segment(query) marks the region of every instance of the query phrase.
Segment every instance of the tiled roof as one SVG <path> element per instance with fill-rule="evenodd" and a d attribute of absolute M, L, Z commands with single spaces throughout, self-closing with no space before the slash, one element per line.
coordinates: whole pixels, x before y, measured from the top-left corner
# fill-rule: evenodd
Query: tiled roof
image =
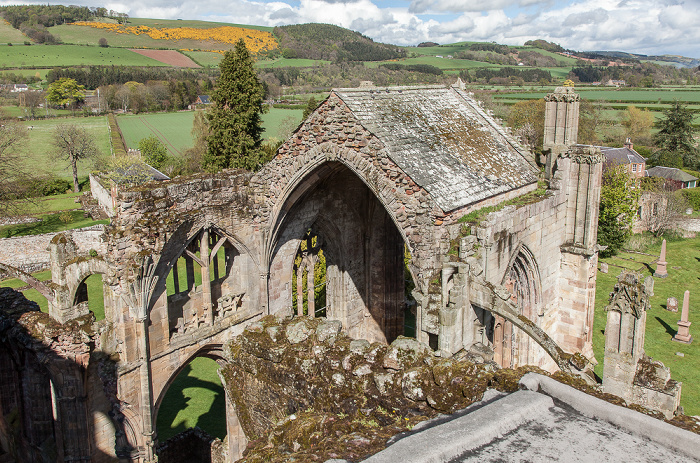
<path fill-rule="evenodd" d="M 381 140 L 387 149 L 389 157 L 408 175 L 431 195 L 443 211 L 449 211 L 536 182 L 538 171 L 532 155 L 511 136 L 464 91 L 454 88 L 432 86 L 372 89 L 340 89 L 334 91 L 349 108 L 361 124 Z"/>
<path fill-rule="evenodd" d="M 652 177 L 659 177 L 678 181 L 687 182 L 699 179 L 679 169 L 675 168 L 665 167 L 661 166 L 657 166 L 647 169 L 647 176 Z"/>
<path fill-rule="evenodd" d="M 645 159 L 634 150 L 626 147 L 618 148 L 604 147 L 600 147 L 601 151 L 605 156 L 608 161 L 612 161 L 620 164 L 643 163 L 645 162 Z"/>

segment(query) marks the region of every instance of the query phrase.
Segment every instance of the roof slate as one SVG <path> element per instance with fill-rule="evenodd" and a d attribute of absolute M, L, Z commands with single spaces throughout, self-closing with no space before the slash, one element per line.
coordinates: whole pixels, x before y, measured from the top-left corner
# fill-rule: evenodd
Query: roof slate
<path fill-rule="evenodd" d="M 615 162 L 619 164 L 644 163 L 645 159 L 634 150 L 626 147 L 618 148 L 604 147 L 600 147 L 601 152 L 604 154 L 607 160 Z"/>
<path fill-rule="evenodd" d="M 652 177 L 659 177 L 678 181 L 687 182 L 695 180 L 698 180 L 698 178 L 679 169 L 675 168 L 665 167 L 661 166 L 658 166 L 647 169 L 647 176 Z"/>
<path fill-rule="evenodd" d="M 388 152 L 388 156 L 408 175 L 431 195 L 442 210 L 447 212 L 514 189 L 536 182 L 538 171 L 532 155 L 511 136 L 466 93 L 456 88 L 431 86 L 372 89 L 339 89 L 333 91 L 348 106 L 360 123 L 382 141 Z"/>

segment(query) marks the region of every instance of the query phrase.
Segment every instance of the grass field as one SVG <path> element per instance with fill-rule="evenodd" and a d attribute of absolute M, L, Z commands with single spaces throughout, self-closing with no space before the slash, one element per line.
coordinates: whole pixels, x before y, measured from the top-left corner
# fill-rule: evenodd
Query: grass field
<path fill-rule="evenodd" d="M 159 138 L 168 149 L 171 155 L 178 156 L 193 144 L 191 132 L 194 115 L 194 111 L 182 111 L 173 113 L 159 113 L 139 115 L 119 115 L 117 120 L 129 148 L 137 148 L 140 140 L 152 134 Z M 264 129 L 263 138 L 268 139 L 272 138 L 281 139 L 284 131 L 294 129 L 301 121 L 303 110 L 294 110 L 273 108 L 262 116 Z"/>
<path fill-rule="evenodd" d="M 206 67 L 218 67 L 220 62 L 223 57 L 223 54 L 217 52 L 203 51 L 182 51 L 182 53 L 189 57 L 201 66 Z"/>
<path fill-rule="evenodd" d="M 700 343 L 696 341 L 689 345 L 671 341 L 677 330 L 677 322 L 680 317 L 680 306 L 678 313 L 665 311 L 667 299 L 673 295 L 682 304 L 684 290 L 689 290 L 691 295 L 690 306 L 691 335 L 694 327 L 700 326 L 700 304 L 700 238 L 667 241 L 668 278 L 663 279 L 655 278 L 654 294 L 651 298 L 651 307 L 647 313 L 645 352 L 654 359 L 662 362 L 671 369 L 673 379 L 683 382 L 681 403 L 687 415 L 700 415 Z M 660 240 L 642 237 L 641 240 L 648 240 L 650 246 L 641 248 L 649 255 L 624 252 L 611 258 L 600 260 L 609 264 L 609 274 L 598 272 L 597 279 L 593 344 L 595 355 L 599 363 L 596 368 L 596 373 L 602 378 L 604 353 L 606 314 L 604 310 L 610 293 L 622 268 L 640 271 L 644 277 L 651 275 L 655 265 L 650 265 L 657 257 L 660 250 Z M 634 239 L 641 239 L 638 234 Z M 683 357 L 675 354 L 681 352 Z"/>
<path fill-rule="evenodd" d="M 0 19 L 0 43 L 5 44 L 10 43 L 17 44 L 21 44 L 25 41 L 30 40 L 18 30 L 13 28 L 8 22 L 1 18 Z"/>
<path fill-rule="evenodd" d="M 700 103 L 700 89 L 683 90 L 653 89 L 644 90 L 642 89 L 614 89 L 606 88 L 600 89 L 581 87 L 576 87 L 576 92 L 580 94 L 582 98 L 592 100 L 601 100 L 612 103 L 643 103 L 658 104 L 662 102 L 671 102 L 678 100 L 690 103 Z M 542 98 L 549 92 L 545 90 L 538 92 L 502 93 L 493 96 L 496 98 L 523 99 L 535 99 Z"/>
<path fill-rule="evenodd" d="M 73 180 L 69 162 L 61 159 L 55 155 L 52 140 L 55 127 L 59 124 L 75 124 L 88 130 L 95 138 L 98 149 L 105 155 L 110 154 L 109 130 L 106 116 L 96 116 L 94 117 L 75 117 L 28 121 L 22 122 L 27 128 L 32 127 L 29 131 L 29 140 L 24 151 L 24 162 L 26 169 L 38 174 L 52 173 L 59 177 Z M 87 160 L 78 163 L 78 170 L 79 176 L 86 176 L 92 169 L 92 161 Z"/>
<path fill-rule="evenodd" d="M 369 67 L 377 67 L 382 64 L 395 63 L 403 65 L 420 64 L 431 65 L 444 70 L 457 70 L 483 68 L 499 68 L 504 66 L 469 60 L 457 59 L 439 58 L 435 56 L 421 56 L 419 57 L 403 59 L 396 61 L 372 62 L 366 62 L 365 65 Z"/>
<path fill-rule="evenodd" d="M 312 67 L 318 65 L 323 65 L 330 64 L 330 61 L 319 60 L 303 59 L 294 59 L 280 58 L 273 60 L 264 60 L 256 61 L 255 67 L 260 68 L 267 68 L 290 67 Z"/>
<path fill-rule="evenodd" d="M 146 35 L 125 34 L 81 25 L 66 24 L 52 27 L 48 30 L 53 34 L 59 36 L 64 43 L 76 44 L 97 45 L 100 38 L 105 38 L 111 47 L 134 48 L 160 48 L 198 50 L 226 50 L 234 48 L 232 44 L 215 41 L 195 40 L 191 39 L 165 40 L 154 39 Z M 225 23 L 188 20 L 170 20 L 135 18 L 130 18 L 127 26 L 137 26 L 142 25 L 155 28 L 170 28 L 187 27 L 201 29 L 208 29 L 223 26 L 239 27 L 271 32 L 272 27 L 242 25 Z M 115 22 L 105 18 L 104 22 Z"/>
<path fill-rule="evenodd" d="M 0 75 L 13 73 L 11 74 L 26 76 L 37 76 L 42 79 L 46 79 L 49 69 L 15 69 L 11 70 L 0 71 Z"/>
<path fill-rule="evenodd" d="M 215 361 L 207 358 L 196 358 L 183 369 L 169 388 L 158 411 L 156 427 L 160 443 L 190 427 L 198 426 L 206 431 L 211 435 L 223 439 L 226 435 L 226 416 L 225 393 L 217 374 L 218 366 Z"/>
<path fill-rule="evenodd" d="M 9 46 L 5 44 L 0 44 L 0 67 L 9 68 L 67 66 L 96 65 L 150 66 L 165 66 L 160 62 L 146 57 L 127 49 L 115 48 L 102 48 L 95 46 L 61 45 L 55 45 Z"/>

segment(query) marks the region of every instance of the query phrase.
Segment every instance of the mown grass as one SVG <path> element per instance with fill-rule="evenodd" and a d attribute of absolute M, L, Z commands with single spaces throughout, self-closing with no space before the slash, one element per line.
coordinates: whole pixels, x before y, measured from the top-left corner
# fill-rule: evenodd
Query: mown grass
<path fill-rule="evenodd" d="M 94 274 L 85 279 L 88 289 L 88 304 L 90 309 L 95 315 L 96 320 L 101 320 L 105 318 L 103 288 L 102 275 L 98 274 Z M 29 288 L 22 291 L 26 298 L 37 303 L 42 312 L 48 313 L 48 300 L 35 289 Z M 7 279 L 0 282 L 0 287 L 7 287 L 15 289 L 28 286 L 24 281 L 17 279 Z M 50 270 L 40 271 L 32 275 L 41 281 L 46 281 L 51 279 L 51 274 Z"/>
<path fill-rule="evenodd" d="M 26 128 L 31 128 L 28 132 L 29 137 L 28 141 L 21 150 L 24 168 L 30 172 L 37 174 L 51 174 L 72 181 L 72 173 L 69 162 L 57 155 L 53 143 L 53 135 L 58 124 L 73 124 L 85 128 L 95 139 L 98 148 L 103 155 L 109 155 L 111 151 L 108 125 L 106 116 L 95 116 L 93 117 L 78 117 L 58 118 L 28 121 L 23 122 Z M 92 169 L 93 159 L 78 162 L 78 176 L 87 176 Z"/>
<path fill-rule="evenodd" d="M 673 379 L 683 382 L 681 404 L 688 415 L 700 415 L 700 322 L 700 237 L 692 239 L 679 239 L 667 242 L 668 277 L 663 279 L 655 277 L 654 294 L 651 298 L 651 307 L 647 313 L 645 352 L 654 359 L 662 362 L 671 369 Z M 604 309 L 621 269 L 610 265 L 608 274 L 598 272 L 597 278 L 593 343 L 595 356 L 599 363 L 594 371 L 602 378 L 605 340 L 604 333 L 607 315 Z M 677 322 L 680 318 L 680 308 L 685 290 L 690 290 L 690 309 L 691 333 L 696 338 L 692 344 L 688 345 L 670 340 L 677 332 Z M 633 269 L 643 269 L 641 273 L 644 277 L 652 275 L 655 265 L 646 266 L 656 257 L 630 253 L 622 253 L 616 257 L 600 260 L 610 264 L 621 265 Z M 646 237 L 646 244 L 640 247 L 649 254 L 659 255 L 661 245 L 660 240 Z M 679 300 L 679 313 L 665 311 L 667 299 L 672 296 Z M 679 352 L 685 356 L 675 355 Z"/>
<path fill-rule="evenodd" d="M 227 435 L 226 424 L 226 415 L 225 392 L 217 374 L 218 366 L 216 362 L 207 358 L 196 358 L 183 369 L 168 389 L 158 412 L 156 424 L 159 441 L 162 442 L 175 435 L 191 427 L 198 426 L 213 436 L 223 439 Z"/>
<path fill-rule="evenodd" d="M 181 111 L 173 113 L 158 113 L 138 115 L 118 115 L 117 120 L 129 148 L 137 148 L 140 140 L 151 135 L 157 136 L 173 156 L 179 156 L 194 144 L 191 134 L 194 111 Z M 265 139 L 281 139 L 282 132 L 290 128 L 294 129 L 301 121 L 303 110 L 297 110 L 272 108 L 262 115 L 263 126 L 264 130 L 263 135 Z"/>
<path fill-rule="evenodd" d="M 108 220 L 97 221 L 84 217 L 84 210 L 39 215 L 41 221 L 33 223 L 25 224 L 8 225 L 0 227 L 0 238 L 5 238 L 17 236 L 23 236 L 40 234 L 57 232 L 90 226 L 100 224 L 108 224 Z M 69 222 L 63 218 L 67 218 L 67 214 L 71 214 Z"/>
<path fill-rule="evenodd" d="M 34 67 L 71 66 L 104 65 L 141 66 L 164 66 L 163 63 L 123 48 L 103 48 L 95 46 L 63 45 L 53 45 L 11 46 L 0 44 L 0 67 L 11 68 Z"/>

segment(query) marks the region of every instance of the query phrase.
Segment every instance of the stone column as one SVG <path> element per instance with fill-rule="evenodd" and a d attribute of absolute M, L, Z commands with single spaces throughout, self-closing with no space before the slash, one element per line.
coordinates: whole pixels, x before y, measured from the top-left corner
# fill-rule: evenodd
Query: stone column
<path fill-rule="evenodd" d="M 666 241 L 664 238 L 662 245 L 659 259 L 657 262 L 657 267 L 654 276 L 660 278 L 664 278 L 668 276 L 667 270 L 666 253 Z"/>
<path fill-rule="evenodd" d="M 206 325 L 211 326 L 213 323 L 213 311 L 211 295 L 211 286 L 209 266 L 210 265 L 209 252 L 209 236 L 208 229 L 205 228 L 202 233 L 200 244 L 200 257 L 202 264 L 201 268 L 202 284 L 202 303 L 203 319 Z"/>
<path fill-rule="evenodd" d="M 307 285 L 308 297 L 308 316 L 315 319 L 315 264 L 317 260 L 317 256 L 309 254 L 309 258 L 307 264 Z"/>
<path fill-rule="evenodd" d="M 679 328 L 677 333 L 672 340 L 684 343 L 688 344 L 692 343 L 692 337 L 689 333 L 689 328 L 691 324 L 689 320 L 689 290 L 686 290 L 684 294 L 683 307 L 682 306 L 681 319 L 677 323 Z"/>
<path fill-rule="evenodd" d="M 297 296 L 296 301 L 297 299 L 297 316 L 303 316 L 303 271 L 304 267 L 301 262 L 297 268 L 297 273 L 296 280 L 297 286 L 296 290 Z"/>

